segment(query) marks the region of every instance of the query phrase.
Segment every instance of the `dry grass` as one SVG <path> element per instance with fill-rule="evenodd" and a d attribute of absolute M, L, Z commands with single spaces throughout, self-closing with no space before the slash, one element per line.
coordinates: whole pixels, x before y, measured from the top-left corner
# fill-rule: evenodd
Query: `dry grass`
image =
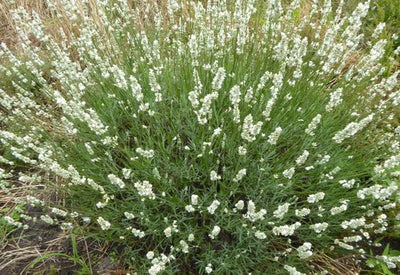
<path fill-rule="evenodd" d="M 18 49 L 18 38 L 16 31 L 16 27 L 12 19 L 12 10 L 21 7 L 25 8 L 29 12 L 36 12 L 40 17 L 45 27 L 47 32 L 51 34 L 55 38 L 61 39 L 59 32 L 62 29 L 65 34 L 67 39 L 71 40 L 73 36 L 79 34 L 79 22 L 72 22 L 64 10 L 60 8 L 57 15 L 62 15 L 62 17 L 56 16 L 47 6 L 44 0 L 15 0 L 13 4 L 8 1 L 2 0 L 0 3 L 0 22 L 2 22 L 0 26 L 0 42 L 6 43 L 8 47 L 15 50 Z M 94 0 L 90 0 L 89 2 L 92 12 L 91 17 L 95 18 L 100 27 L 102 27 L 101 21 L 98 17 L 96 1 Z M 78 7 L 82 9 L 82 1 L 77 1 L 79 6 Z M 35 45 L 35 38 L 30 37 L 31 42 Z M 62 7 L 58 0 L 57 0 L 58 7 Z"/>
<path fill-rule="evenodd" d="M 60 231 L 56 234 L 49 235 L 45 240 L 38 242 L 24 242 L 22 238 L 18 241 L 10 242 L 4 247 L 0 253 L 0 274 L 48 274 L 57 270 L 58 274 L 71 274 L 81 268 L 74 262 L 64 257 L 43 257 L 43 256 L 55 253 L 64 253 L 68 255 L 72 255 L 71 239 L 68 234 Z M 96 258 L 98 263 L 100 262 L 99 266 L 96 270 L 98 274 L 116 274 L 113 272 L 116 268 L 109 260 L 107 256 L 108 246 L 96 242 L 92 242 L 88 244 L 86 238 L 82 237 L 77 237 L 77 246 L 79 251 L 79 255 L 92 270 L 92 263 L 91 258 Z M 33 267 L 29 267 L 34 261 L 42 256 L 43 260 L 38 263 Z M 43 236 L 35 236 L 40 238 Z"/>
<path fill-rule="evenodd" d="M 18 43 L 18 42 L 15 30 L 15 25 L 12 19 L 11 10 L 16 7 L 24 7 L 28 10 L 34 11 L 39 14 L 48 16 L 46 6 L 44 0 L 16 0 L 14 4 L 10 4 L 11 1 L 3 0 L 0 3 L 0 23 L 1 21 L 0 30 L 0 42 L 5 42 L 8 46 L 12 47 Z"/>
<path fill-rule="evenodd" d="M 329 271 L 329 274 L 333 274 L 352 275 L 360 274 L 361 269 L 360 266 L 355 263 L 355 259 L 351 257 L 342 258 L 334 259 L 325 254 L 317 254 L 313 259 L 313 264 L 316 268 L 316 269 L 320 271 L 327 270 Z"/>
<path fill-rule="evenodd" d="M 55 0 L 59 9 L 58 10 L 57 15 L 62 15 L 62 17 L 56 16 L 47 6 L 44 0 L 15 0 L 13 4 L 6 0 L 0 0 L 0 42 L 4 42 L 11 47 L 16 46 L 18 43 L 15 26 L 12 19 L 11 11 L 16 8 L 23 7 L 28 11 L 34 11 L 40 16 L 48 32 L 56 37 L 61 38 L 58 34 L 61 28 L 66 35 L 67 39 L 71 39 L 79 33 L 79 20 L 76 22 L 71 21 L 62 6 L 59 0 Z M 149 26 L 152 22 L 156 11 L 155 6 L 160 7 L 161 11 L 166 13 L 166 1 L 154 0 L 150 0 L 146 1 L 137 1 L 130 5 L 130 9 L 137 9 L 142 13 L 141 21 L 135 23 L 141 26 Z M 97 25 L 104 34 L 106 34 L 101 18 L 99 16 L 99 9 L 96 0 L 89 0 L 88 2 L 90 13 L 90 17 L 95 21 Z M 77 1 L 78 8 L 83 12 L 83 4 L 81 0 Z"/>
<path fill-rule="evenodd" d="M 5 227 L 0 228 L 0 274 L 48 274 L 55 271 L 65 272 L 61 274 L 72 274 L 72 272 L 80 269 L 80 267 L 70 260 L 63 257 L 47 257 L 33 268 L 28 270 L 29 265 L 34 261 L 44 255 L 54 253 L 64 253 L 68 255 L 73 255 L 72 244 L 69 232 L 62 231 L 60 228 L 45 224 L 44 222 L 31 222 L 22 220 L 24 224 L 28 224 L 30 228 L 11 231 Z M 44 184 L 37 184 L 23 183 L 14 177 L 7 180 L 11 185 L 6 190 L 0 190 L 0 216 L 13 215 L 20 201 L 26 201 L 26 196 L 36 192 L 36 197 L 44 201 L 48 205 L 57 202 L 58 205 L 65 203 L 63 194 L 57 193 L 52 190 L 53 185 L 63 185 L 62 179 L 56 178 L 49 179 L 47 174 L 41 174 Z M 81 236 L 77 236 L 76 241 L 78 249 L 78 254 L 91 269 L 93 264 L 93 260 L 96 260 L 96 264 L 99 274 L 118 274 L 113 271 L 117 269 L 110 261 L 108 255 L 109 248 L 108 244 L 91 241 L 88 245 L 88 238 Z M 29 207 L 25 209 L 24 213 L 38 218 L 42 214 L 47 214 L 39 208 L 41 207 Z M 122 272 L 119 274 L 126 274 L 126 272 Z"/>
<path fill-rule="evenodd" d="M 0 266 L 0 272 L 4 272 L 4 270 L 11 269 L 16 266 L 23 266 L 20 273 L 24 273 L 31 262 L 35 259 L 44 255 L 48 253 L 56 253 L 60 252 L 59 247 L 62 241 L 66 239 L 66 236 L 60 236 L 55 238 L 39 244 L 28 246 L 22 246 L 17 242 L 9 243 L 4 251 L 0 252 L 0 259 L 1 257 Z"/>

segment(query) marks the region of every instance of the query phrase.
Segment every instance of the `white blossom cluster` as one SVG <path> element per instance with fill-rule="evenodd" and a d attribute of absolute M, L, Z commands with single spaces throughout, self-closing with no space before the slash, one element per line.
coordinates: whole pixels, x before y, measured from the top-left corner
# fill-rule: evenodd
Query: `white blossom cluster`
<path fill-rule="evenodd" d="M 136 152 L 140 155 L 146 158 L 152 158 L 154 155 L 154 150 L 150 149 L 151 150 L 145 150 L 139 147 L 140 148 L 136 148 Z"/>
<path fill-rule="evenodd" d="M 283 204 L 278 206 L 278 209 L 273 212 L 273 215 L 275 218 L 282 219 L 286 213 L 287 213 L 289 209 L 290 203 L 285 203 Z"/>
<path fill-rule="evenodd" d="M 99 224 L 102 230 L 106 230 L 110 229 L 111 225 L 111 223 L 103 218 L 104 217 L 98 217 L 97 221 Z"/>
<path fill-rule="evenodd" d="M 246 174 L 247 170 L 245 168 L 240 170 L 239 170 L 234 179 L 233 178 L 233 182 L 237 182 L 241 181 Z"/>
<path fill-rule="evenodd" d="M 151 260 L 151 263 L 152 265 L 148 271 L 149 274 L 152 275 L 158 274 L 164 270 L 165 270 L 167 263 L 168 263 L 175 259 L 176 258 L 172 255 L 167 256 L 164 254 L 162 254 L 158 257 L 156 257 Z"/>
<path fill-rule="evenodd" d="M 340 206 L 337 206 L 333 207 L 330 209 L 331 215 L 336 215 L 345 211 L 348 209 L 348 201 L 346 200 L 344 200 Z"/>
<path fill-rule="evenodd" d="M 248 219 L 253 222 L 257 221 L 258 220 L 262 220 L 266 217 L 264 217 L 267 213 L 268 212 L 264 209 L 260 209 L 259 211 L 256 211 L 256 207 L 253 201 L 250 200 L 248 203 L 247 208 L 247 213 L 242 216 L 247 219 Z"/>
<path fill-rule="evenodd" d="M 134 186 L 137 190 L 139 195 L 142 196 L 147 197 L 153 200 L 155 199 L 155 195 L 152 190 L 152 184 L 148 181 L 144 180 L 146 181 L 138 182 L 134 183 Z"/>
<path fill-rule="evenodd" d="M 376 184 L 372 186 L 361 189 L 357 192 L 357 197 L 361 199 L 364 199 L 369 196 L 373 197 L 374 199 L 385 200 L 394 194 L 395 194 L 398 189 L 398 185 L 393 182 L 387 187 L 383 187 L 382 185 Z"/>
<path fill-rule="evenodd" d="M 109 181 L 110 179 L 111 184 L 118 186 L 121 190 L 122 189 L 125 187 L 125 184 L 121 179 L 116 176 L 112 174 L 111 174 L 109 175 L 108 176 Z"/>
<path fill-rule="evenodd" d="M 344 229 L 350 228 L 355 229 L 359 227 L 364 226 L 366 221 L 365 217 L 363 217 L 356 219 L 352 219 L 348 221 L 344 221 L 341 223 L 341 227 Z"/>
<path fill-rule="evenodd" d="M 331 93 L 330 96 L 330 100 L 328 104 L 326 106 L 326 110 L 327 112 L 331 112 L 332 110 L 342 102 L 342 96 L 343 90 L 342 88 L 338 88 L 338 89 Z"/>
<path fill-rule="evenodd" d="M 243 123 L 243 127 L 241 135 L 243 139 L 247 140 L 248 142 L 252 142 L 256 140 L 256 136 L 260 133 L 263 123 L 262 121 L 258 121 L 258 122 L 254 124 L 253 122 L 253 118 L 251 114 L 250 114 L 246 116 Z"/>
<path fill-rule="evenodd" d="M 296 249 L 298 253 L 299 258 L 301 259 L 305 259 L 311 257 L 313 254 L 312 249 L 311 251 L 312 245 L 312 244 L 308 242 L 305 242 L 305 243 Z"/>
<path fill-rule="evenodd" d="M 307 199 L 308 203 L 313 204 L 318 202 L 324 199 L 325 195 L 325 193 L 323 192 L 317 192 L 319 193 L 312 194 L 307 197 Z"/>
<path fill-rule="evenodd" d="M 314 132 L 317 128 L 318 125 L 321 121 L 321 114 L 317 114 L 311 121 L 310 123 L 307 127 L 305 131 L 305 133 L 311 136 L 314 136 L 315 134 L 315 132 Z"/>
<path fill-rule="evenodd" d="M 274 227 L 272 230 L 272 232 L 276 235 L 286 236 L 290 236 L 294 234 L 295 230 L 301 226 L 301 224 L 300 222 L 296 222 L 296 223 L 288 225 L 278 226 Z"/>
<path fill-rule="evenodd" d="M 278 139 L 282 131 L 282 128 L 278 127 L 274 130 L 275 131 L 271 133 L 268 138 L 268 143 L 270 143 L 272 145 L 276 145 Z"/>
<path fill-rule="evenodd" d="M 296 159 L 296 163 L 297 165 L 301 165 L 305 163 L 309 155 L 309 152 L 307 150 L 303 150 L 305 151 Z"/>
<path fill-rule="evenodd" d="M 322 223 L 318 223 L 310 225 L 310 229 L 314 230 L 315 232 L 319 234 L 320 233 L 326 230 L 328 226 L 328 223 L 324 222 Z"/>
<path fill-rule="evenodd" d="M 211 204 L 211 205 L 207 207 L 207 211 L 211 214 L 214 214 L 217 208 L 219 207 L 220 203 L 218 200 L 214 200 Z"/>
<path fill-rule="evenodd" d="M 332 138 L 335 142 L 340 143 L 344 140 L 354 135 L 361 130 L 369 123 L 373 120 L 374 114 L 370 114 L 370 115 L 363 119 L 358 122 L 352 122 L 347 125 L 344 129 L 335 134 L 333 138 Z"/>
<path fill-rule="evenodd" d="M 306 274 L 298 271 L 297 270 L 295 267 L 287 265 L 284 265 L 284 269 L 289 272 L 290 275 L 304 275 Z"/>
<path fill-rule="evenodd" d="M 212 239 L 213 239 L 220 233 L 221 229 L 217 224 L 216 226 L 214 226 L 211 232 L 208 236 Z"/>

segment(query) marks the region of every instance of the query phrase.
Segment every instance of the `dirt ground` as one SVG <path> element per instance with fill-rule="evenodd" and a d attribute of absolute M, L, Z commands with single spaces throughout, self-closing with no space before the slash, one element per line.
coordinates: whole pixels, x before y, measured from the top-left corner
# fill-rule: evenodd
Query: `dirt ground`
<path fill-rule="evenodd" d="M 40 221 L 41 222 L 29 223 L 30 229 L 14 232 L 12 240 L 0 245 L 0 274 L 16 275 L 17 274 L 26 274 L 45 275 L 50 274 L 65 275 L 80 274 L 81 267 L 72 261 L 64 257 L 51 257 L 44 259 L 31 268 L 28 268 L 35 260 L 44 255 L 51 253 L 64 253 L 68 255 L 73 255 L 72 241 L 69 234 L 62 231 L 59 227 L 47 224 L 47 223 Z M 77 238 L 77 247 L 79 256 L 90 266 L 95 265 L 92 270 L 91 274 L 107 275 L 110 274 L 121 274 L 114 270 L 118 269 L 112 264 L 110 259 L 106 254 L 107 248 L 94 241 L 89 241 L 83 238 Z M 96 259 L 95 263 L 90 261 Z"/>

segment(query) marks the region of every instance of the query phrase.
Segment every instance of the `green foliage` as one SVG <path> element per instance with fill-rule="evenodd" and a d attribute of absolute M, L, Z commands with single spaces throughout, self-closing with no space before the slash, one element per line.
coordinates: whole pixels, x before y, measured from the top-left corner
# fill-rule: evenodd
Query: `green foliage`
<path fill-rule="evenodd" d="M 392 249 L 390 248 L 390 244 L 388 243 L 385 248 L 381 256 L 382 257 L 374 257 L 374 254 L 371 251 L 371 257 L 373 257 L 367 260 L 366 263 L 369 267 L 373 267 L 373 269 L 376 273 L 380 274 L 391 275 L 395 275 L 396 270 L 400 270 L 400 251 L 398 250 Z M 391 258 L 394 258 L 395 260 L 391 260 Z"/>
<path fill-rule="evenodd" d="M 11 240 L 14 238 L 13 233 L 19 230 L 18 229 L 17 227 L 11 225 L 4 220 L 0 218 L 0 237 L 1 243 L 4 243 Z M 25 204 L 18 204 L 11 208 L 9 207 L 5 207 L 0 210 L 0 217 L 8 215 L 9 216 L 17 222 L 21 222 L 21 219 L 20 214 L 24 212 L 23 208 Z"/>
<path fill-rule="evenodd" d="M 49 258 L 58 257 L 65 258 L 73 262 L 81 268 L 81 269 L 74 274 L 85 275 L 93 274 L 91 268 L 87 265 L 85 260 L 80 256 L 79 255 L 77 247 L 76 237 L 72 232 L 71 234 L 71 238 L 73 253 L 73 255 L 69 255 L 65 253 L 45 253 L 41 256 L 32 261 L 27 268 L 28 271 L 33 268 L 38 264 Z"/>

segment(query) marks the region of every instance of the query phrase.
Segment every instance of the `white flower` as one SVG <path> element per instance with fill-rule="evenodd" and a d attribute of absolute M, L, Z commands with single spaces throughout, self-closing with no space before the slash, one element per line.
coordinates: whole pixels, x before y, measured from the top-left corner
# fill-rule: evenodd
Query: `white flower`
<path fill-rule="evenodd" d="M 186 205 L 185 208 L 186 211 L 190 213 L 190 212 L 194 212 L 195 210 L 195 208 L 191 205 Z"/>
<path fill-rule="evenodd" d="M 153 251 L 149 251 L 146 255 L 147 259 L 151 260 L 152 259 L 153 259 L 155 254 L 154 253 Z"/>
<path fill-rule="evenodd" d="M 122 171 L 123 176 L 125 179 L 129 179 L 132 171 L 131 169 L 123 168 Z"/>
<path fill-rule="evenodd" d="M 350 179 L 352 180 L 341 180 L 340 179 L 339 184 L 341 184 L 342 187 L 349 189 L 353 187 L 355 183 L 355 179 Z"/>
<path fill-rule="evenodd" d="M 162 258 L 156 258 L 152 259 L 152 265 L 150 269 L 148 271 L 150 275 L 155 275 L 159 273 L 164 270 L 165 270 L 166 266 L 166 260 L 162 260 Z"/>
<path fill-rule="evenodd" d="M 129 212 L 124 212 L 124 216 L 129 220 L 136 218 L 134 217 L 136 216 Z"/>
<path fill-rule="evenodd" d="M 241 137 L 249 142 L 255 141 L 256 140 L 256 136 L 260 133 L 263 122 L 260 121 L 255 124 L 253 124 L 253 118 L 251 114 L 250 114 L 245 117 L 242 129 Z"/>
<path fill-rule="evenodd" d="M 207 209 L 210 214 L 214 214 L 216 209 L 217 209 L 220 204 L 221 203 L 217 200 L 214 200 L 210 206 L 208 207 L 207 208 Z"/>
<path fill-rule="evenodd" d="M 217 224 L 216 226 L 214 226 L 212 231 L 211 232 L 208 236 L 212 239 L 213 239 L 220 233 L 221 229 Z"/>
<path fill-rule="evenodd" d="M 284 170 L 282 174 L 283 174 L 283 176 L 289 179 L 291 179 L 293 176 L 295 172 L 295 168 L 293 167 L 290 168 L 285 170 Z"/>
<path fill-rule="evenodd" d="M 214 78 L 213 77 L 212 85 L 212 89 L 216 91 L 220 90 L 221 88 L 226 75 L 225 70 L 223 67 L 220 67 L 217 72 Z"/>
<path fill-rule="evenodd" d="M 241 96 L 240 88 L 239 85 L 234 85 L 231 89 L 229 93 L 229 97 L 232 104 L 235 105 L 239 104 L 241 100 L 240 96 Z"/>
<path fill-rule="evenodd" d="M 22 223 L 17 221 L 13 218 L 9 216 L 5 216 L 3 217 L 5 221 L 9 224 L 13 226 L 15 226 L 19 228 L 22 227 Z M 52 222 L 50 222 L 44 221 L 50 224 L 52 224 Z M 43 216 L 41 216 L 42 221 L 43 220 Z"/>
<path fill-rule="evenodd" d="M 86 149 L 91 156 L 92 154 L 93 156 L 94 152 L 92 148 L 90 145 L 91 144 L 87 142 L 83 145 L 85 145 Z"/>
<path fill-rule="evenodd" d="M 352 122 L 347 125 L 344 129 L 336 133 L 332 139 L 337 143 L 339 143 L 343 142 L 343 140 L 355 135 L 355 134 L 361 130 L 368 124 L 373 120 L 374 114 L 370 114 L 370 115 L 366 117 L 358 122 Z"/>
<path fill-rule="evenodd" d="M 312 225 L 311 224 L 309 228 L 313 230 L 317 233 L 320 233 L 326 230 L 328 226 L 328 223 L 324 222 L 322 223 L 317 223 Z"/>
<path fill-rule="evenodd" d="M 264 215 L 265 216 L 267 212 L 265 209 L 261 209 L 260 211 L 256 212 L 256 208 L 254 202 L 251 200 L 248 202 L 247 213 L 242 216 L 247 219 L 248 219 L 253 222 L 257 221 L 258 220 L 263 220 L 265 219 Z"/>
<path fill-rule="evenodd" d="M 329 112 L 330 112 L 337 106 L 342 102 L 342 98 L 341 98 L 343 90 L 342 88 L 338 88 L 338 89 L 331 93 L 330 96 L 330 101 L 326 106 L 326 111 Z"/>
<path fill-rule="evenodd" d="M 242 210 L 244 207 L 244 201 L 243 200 L 239 200 L 235 205 L 235 206 L 238 210 Z"/>
<path fill-rule="evenodd" d="M 273 213 L 274 217 L 280 219 L 284 217 L 284 216 L 288 211 L 290 204 L 291 203 L 284 203 L 283 205 L 279 205 L 277 211 L 276 209 Z"/>
<path fill-rule="evenodd" d="M 378 184 L 368 187 L 362 189 L 357 192 L 357 197 L 361 199 L 366 199 L 367 196 L 371 196 L 373 198 L 377 200 L 382 200 L 382 201 L 387 199 L 394 194 L 398 189 L 398 185 L 394 182 L 392 182 L 388 187 L 384 188 L 380 185 Z"/>
<path fill-rule="evenodd" d="M 60 216 L 65 217 L 66 217 L 68 213 L 67 212 L 57 208 L 52 208 L 52 213 L 53 213 Z"/>
<path fill-rule="evenodd" d="M 98 191 L 102 194 L 105 194 L 105 192 L 104 188 L 100 185 L 99 185 L 96 183 L 91 179 L 87 179 L 88 186 L 89 184 L 94 190 Z"/>
<path fill-rule="evenodd" d="M 307 208 L 303 208 L 299 210 L 297 208 L 295 211 L 295 215 L 299 217 L 304 217 L 310 214 L 311 210 Z"/>
<path fill-rule="evenodd" d="M 245 147 L 241 146 L 240 147 L 239 145 L 238 150 L 239 155 L 246 155 L 247 151 L 247 149 Z"/>
<path fill-rule="evenodd" d="M 117 186 L 121 189 L 123 189 L 125 187 L 125 183 L 123 181 L 113 174 L 110 174 L 109 173 L 108 178 L 112 184 Z"/>
<path fill-rule="evenodd" d="M 197 116 L 199 123 L 202 125 L 206 124 L 208 120 L 208 118 L 210 118 L 212 114 L 211 105 L 213 101 L 213 100 L 217 99 L 219 94 L 217 92 L 213 92 L 209 94 L 208 94 L 201 99 L 202 105 L 200 109 L 196 111 L 195 112 Z"/>
<path fill-rule="evenodd" d="M 333 207 L 330 209 L 331 215 L 336 215 L 347 210 L 348 206 L 347 201 L 344 201 L 341 206 L 337 207 Z"/>
<path fill-rule="evenodd" d="M 191 233 L 190 235 L 189 233 L 188 240 L 190 242 L 194 241 L 195 237 L 193 236 L 195 235 Z"/>
<path fill-rule="evenodd" d="M 134 187 L 137 189 L 138 193 L 140 196 L 144 196 L 149 198 L 153 200 L 155 199 L 155 195 L 152 190 L 152 184 L 145 180 L 146 181 L 140 182 L 141 181 L 134 183 Z"/>
<path fill-rule="evenodd" d="M 275 235 L 280 236 L 278 235 L 285 236 L 289 236 L 293 235 L 295 230 L 301 226 L 301 224 L 300 222 L 296 222 L 296 223 L 289 225 L 277 226 L 273 227 L 272 231 Z"/>
<path fill-rule="evenodd" d="M 172 235 L 172 227 L 170 226 L 168 227 L 164 230 L 165 237 L 166 236 L 168 238 L 170 238 Z"/>
<path fill-rule="evenodd" d="M 297 248 L 298 255 L 300 259 L 305 259 L 311 257 L 313 254 L 312 250 L 311 252 L 312 244 L 308 242 L 305 242 L 303 245 Z"/>
<path fill-rule="evenodd" d="M 256 231 L 254 235 L 255 235 L 256 238 L 261 239 L 266 239 L 266 234 L 265 233 L 260 231 Z"/>
<path fill-rule="evenodd" d="M 340 247 L 341 247 L 348 250 L 353 250 L 354 248 L 354 247 L 338 240 L 339 239 L 335 239 L 334 242 L 336 244 Z"/>
<path fill-rule="evenodd" d="M 272 145 L 276 145 L 278 139 L 282 131 L 282 128 L 281 127 L 277 127 L 269 136 L 267 142 L 271 144 Z"/>
<path fill-rule="evenodd" d="M 49 224 L 53 224 L 55 223 L 54 218 L 53 220 L 50 216 L 46 215 L 41 215 L 40 218 L 41 220 Z"/>
<path fill-rule="evenodd" d="M 63 222 L 60 226 L 61 229 L 64 230 L 69 230 L 73 229 L 73 227 L 72 223 L 67 223 Z"/>
<path fill-rule="evenodd" d="M 233 182 L 238 182 L 243 179 L 243 178 L 246 174 L 247 169 L 246 171 L 246 169 L 243 169 L 239 170 L 239 171 L 233 180 Z"/>
<path fill-rule="evenodd" d="M 210 172 L 210 180 L 212 181 L 216 181 L 221 179 L 221 176 L 216 173 L 218 172 L 215 172 L 214 170 Z"/>
<path fill-rule="evenodd" d="M 191 204 L 193 205 L 197 205 L 198 203 L 198 195 L 193 194 L 192 196 L 191 194 Z"/>
<path fill-rule="evenodd" d="M 364 225 L 365 225 L 365 221 L 366 221 L 365 217 L 362 217 L 358 219 L 352 219 L 349 221 L 344 221 L 341 223 L 341 227 L 344 229 L 350 228 L 355 229 Z"/>
<path fill-rule="evenodd" d="M 209 274 L 213 271 L 212 266 L 211 264 L 208 264 L 205 269 L 205 271 L 208 275 Z"/>
<path fill-rule="evenodd" d="M 324 199 L 325 195 L 325 193 L 323 192 L 317 192 L 319 193 L 309 195 L 307 198 L 308 203 L 312 204 L 317 202 L 323 199 Z"/>
<path fill-rule="evenodd" d="M 103 230 L 107 230 L 111 227 L 111 223 L 105 220 L 104 218 L 100 217 L 97 220 L 97 221 L 101 227 L 102 230 L 105 231 Z"/>
<path fill-rule="evenodd" d="M 354 235 L 356 236 L 344 237 L 343 240 L 345 243 L 352 242 L 358 242 L 362 240 L 362 237 L 358 235 Z"/>
<path fill-rule="evenodd" d="M 134 228 L 132 228 L 131 231 L 134 236 L 139 238 L 143 238 L 145 235 L 146 234 L 142 231 L 138 229 Z"/>
<path fill-rule="evenodd" d="M 189 249 L 188 251 L 189 247 L 187 243 L 183 240 L 180 240 L 179 244 L 181 245 L 182 251 L 184 253 L 188 253 L 189 251 Z"/>
<path fill-rule="evenodd" d="M 142 156 L 146 158 L 152 158 L 154 155 L 154 150 L 145 150 L 141 148 L 136 148 L 136 153 L 137 153 Z"/>
<path fill-rule="evenodd" d="M 316 162 L 316 164 L 321 165 L 323 165 L 329 162 L 330 158 L 331 158 L 330 155 L 324 155 L 320 160 Z"/>
<path fill-rule="evenodd" d="M 307 275 L 298 271 L 297 270 L 296 268 L 288 265 L 284 265 L 284 269 L 289 272 L 289 275 Z"/>
<path fill-rule="evenodd" d="M 311 136 L 314 136 L 315 134 L 314 132 L 321 120 L 321 117 L 323 117 L 319 114 L 317 114 L 312 120 L 305 131 L 305 133 Z"/>
<path fill-rule="evenodd" d="M 307 150 L 303 150 L 305 151 L 296 159 L 296 163 L 297 165 L 301 165 L 305 163 L 309 155 L 309 152 Z"/>
<path fill-rule="evenodd" d="M 219 128 L 214 129 L 212 136 L 218 136 L 222 131 L 222 129 L 218 127 Z"/>
<path fill-rule="evenodd" d="M 100 209 L 105 207 L 107 204 L 108 203 L 98 202 L 96 203 L 96 207 Z"/>

